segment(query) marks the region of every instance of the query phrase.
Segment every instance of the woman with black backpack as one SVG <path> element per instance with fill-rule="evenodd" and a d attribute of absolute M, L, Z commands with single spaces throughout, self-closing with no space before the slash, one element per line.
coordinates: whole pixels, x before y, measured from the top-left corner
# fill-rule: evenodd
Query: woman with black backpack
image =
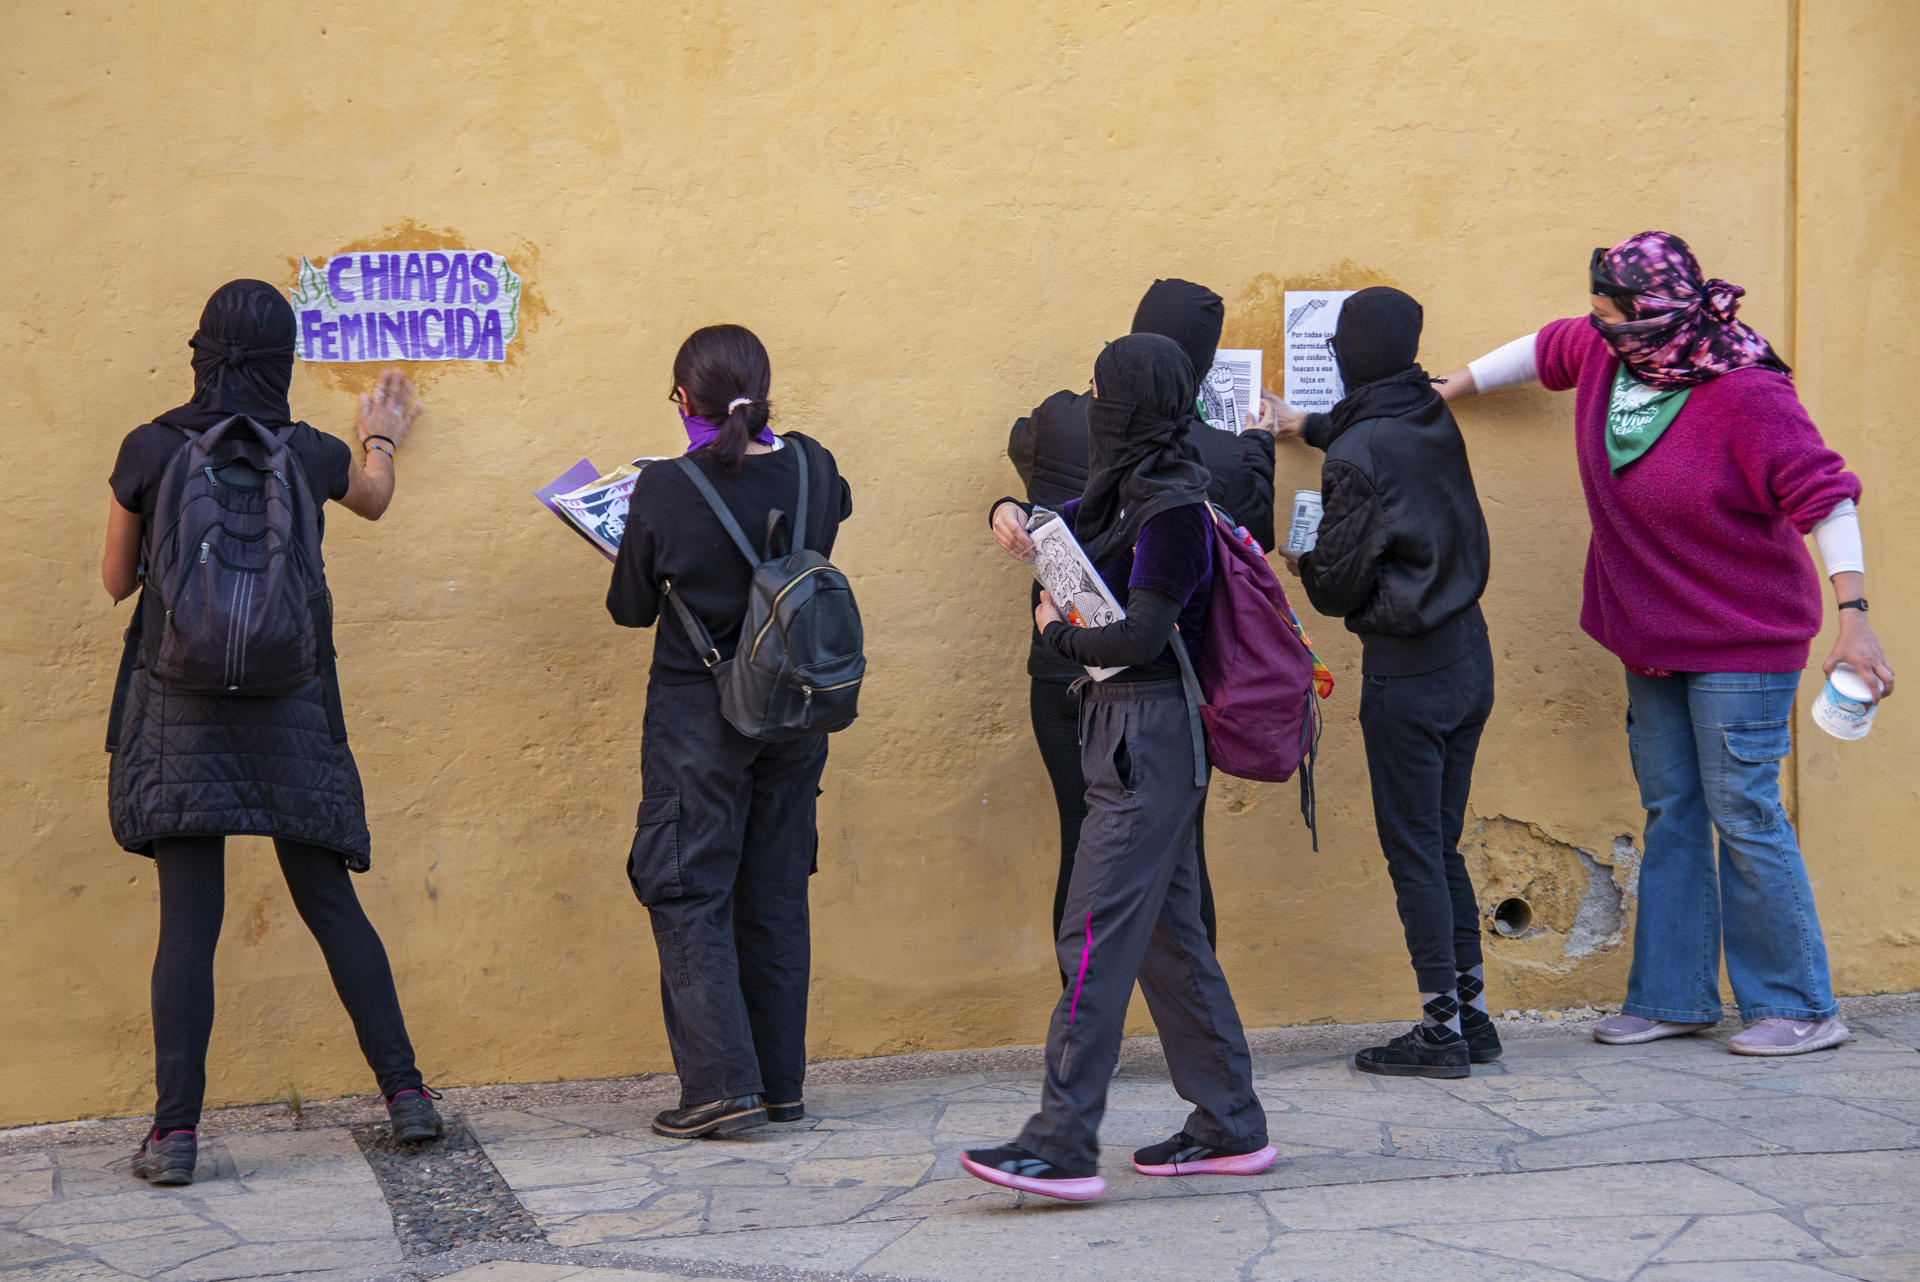
<path fill-rule="evenodd" d="M 798 432 L 776 437 L 769 428 L 770 361 L 761 340 L 743 326 L 717 325 L 697 330 L 683 342 L 673 365 L 673 392 L 690 447 L 684 458 L 647 464 L 636 482 L 606 604 L 616 624 L 652 626 L 665 607 L 676 616 L 656 633 L 641 744 L 642 798 L 627 869 L 634 891 L 650 915 L 659 956 L 663 1015 L 681 1090 L 680 1107 L 659 1113 L 651 1128 L 669 1137 L 727 1136 L 769 1122 L 802 1118 L 810 954 L 808 879 L 817 864 L 816 799 L 827 753 L 825 732 L 850 720 L 861 667 L 857 614 L 836 645 L 844 661 L 834 674 L 787 681 L 792 699 L 755 664 L 778 641 L 801 642 L 791 607 L 806 598 L 842 619 L 852 602 L 821 600 L 845 585 L 825 559 L 851 509 L 851 491 L 825 447 Z M 747 635 L 742 617 L 772 609 Z"/>
<path fill-rule="evenodd" d="M 325 499 L 373 521 L 385 513 L 395 488 L 393 455 L 420 411 L 410 382 L 390 370 L 361 402 L 357 426 L 366 457 L 357 463 L 345 442 L 291 418 L 288 395 L 295 349 L 295 317 L 285 297 L 264 281 L 238 279 L 210 297 L 193 340 L 194 398 L 124 437 L 113 471 L 102 583 L 117 603 L 141 588 L 116 684 L 108 733 L 110 814 L 116 841 L 157 864 L 161 923 L 151 988 L 158 1094 L 153 1127 L 133 1160 L 134 1173 L 156 1184 L 188 1184 L 193 1177 L 214 1007 L 213 961 L 224 912 L 224 838 L 245 833 L 271 837 L 296 908 L 317 941 L 387 1103 L 395 1139 L 417 1141 L 439 1136 L 442 1125 L 414 1060 L 384 947 L 355 896 L 348 873 L 369 868 L 370 844 L 360 780 L 346 741 L 331 641 L 331 604 L 319 558 Z"/>

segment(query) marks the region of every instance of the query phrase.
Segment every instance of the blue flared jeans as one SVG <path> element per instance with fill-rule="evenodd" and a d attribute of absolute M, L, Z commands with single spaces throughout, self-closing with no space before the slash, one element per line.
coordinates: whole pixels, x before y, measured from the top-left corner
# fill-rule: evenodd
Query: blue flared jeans
<path fill-rule="evenodd" d="M 1658 679 L 1628 672 L 1628 744 L 1647 819 L 1626 1013 L 1650 1019 L 1712 1023 L 1723 1017 L 1718 980 L 1721 949 L 1742 1019 L 1782 1017 L 1815 1022 L 1836 1014 L 1827 955 L 1797 837 L 1780 800 L 1780 762 L 1791 752 L 1791 714 L 1800 674 L 1681 673 Z"/>

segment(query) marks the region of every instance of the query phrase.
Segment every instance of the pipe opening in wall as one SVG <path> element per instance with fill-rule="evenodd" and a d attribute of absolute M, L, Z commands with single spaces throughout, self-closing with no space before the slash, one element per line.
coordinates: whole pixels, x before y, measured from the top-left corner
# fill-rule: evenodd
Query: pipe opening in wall
<path fill-rule="evenodd" d="M 1493 914 L 1493 925 L 1497 933 L 1505 937 L 1514 937 L 1522 934 L 1531 926 L 1532 912 L 1530 905 L 1523 898 L 1511 897 L 1501 901 L 1495 908 Z"/>

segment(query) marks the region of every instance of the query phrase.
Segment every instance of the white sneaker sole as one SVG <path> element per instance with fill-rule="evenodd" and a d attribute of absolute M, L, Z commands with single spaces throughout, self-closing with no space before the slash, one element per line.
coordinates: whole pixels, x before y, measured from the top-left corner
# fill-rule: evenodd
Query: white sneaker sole
<path fill-rule="evenodd" d="M 1616 1034 L 1604 1034 L 1596 1028 L 1593 1034 L 1594 1040 L 1608 1045 L 1637 1045 L 1674 1037 L 1693 1035 L 1713 1027 L 1712 1023 L 1695 1025 L 1659 1026 L 1638 1033 L 1622 1035 Z"/>
<path fill-rule="evenodd" d="M 1730 1041 L 1728 1048 L 1731 1053 L 1742 1055 L 1762 1057 L 1780 1057 L 1810 1053 L 1839 1046 L 1850 1040 L 1850 1031 L 1841 1027 L 1823 1037 L 1810 1040 L 1804 1043 L 1783 1047 L 1749 1047 Z"/>

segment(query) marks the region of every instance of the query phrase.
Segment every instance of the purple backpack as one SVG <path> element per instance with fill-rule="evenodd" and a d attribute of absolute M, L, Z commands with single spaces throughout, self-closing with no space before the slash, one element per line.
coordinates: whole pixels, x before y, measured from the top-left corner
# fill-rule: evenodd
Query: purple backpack
<path fill-rule="evenodd" d="M 1314 657 L 1294 628 L 1292 610 L 1276 575 L 1250 537 L 1239 537 L 1228 517 L 1215 508 L 1213 512 L 1213 580 L 1205 637 L 1196 665 L 1182 664 L 1197 677 L 1199 712 L 1211 764 L 1223 773 L 1255 781 L 1280 782 L 1301 774 L 1303 814 L 1313 829 L 1312 771 L 1319 730 L 1318 700 L 1314 683 Z"/>

